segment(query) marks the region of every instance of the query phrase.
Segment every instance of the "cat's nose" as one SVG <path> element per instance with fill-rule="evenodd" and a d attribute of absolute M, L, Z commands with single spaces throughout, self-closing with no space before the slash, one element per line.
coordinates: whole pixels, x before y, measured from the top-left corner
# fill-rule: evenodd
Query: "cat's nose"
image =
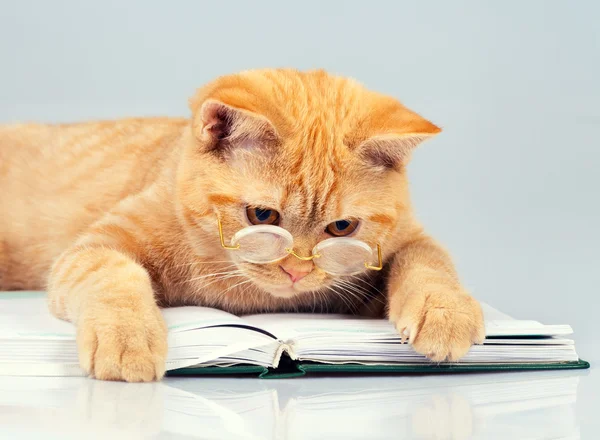
<path fill-rule="evenodd" d="M 284 266 L 280 266 L 282 270 L 288 274 L 290 278 L 294 283 L 302 279 L 308 275 L 311 271 L 302 270 L 291 268 L 287 268 Z"/>

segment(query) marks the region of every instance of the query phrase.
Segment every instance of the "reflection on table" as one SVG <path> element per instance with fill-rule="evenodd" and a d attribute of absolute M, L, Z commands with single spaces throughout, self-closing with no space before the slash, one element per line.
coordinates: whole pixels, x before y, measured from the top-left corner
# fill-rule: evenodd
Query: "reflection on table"
<path fill-rule="evenodd" d="M 170 378 L 156 384 L 131 384 L 104 382 L 81 378 L 0 377 L 0 438 L 72 438 L 133 439 L 137 438 L 270 439 L 359 439 L 408 438 L 431 439 L 575 439 L 579 437 L 575 408 L 579 375 L 548 371 L 526 373 L 461 375 L 362 377 L 329 377 L 268 380 L 241 378 Z"/>

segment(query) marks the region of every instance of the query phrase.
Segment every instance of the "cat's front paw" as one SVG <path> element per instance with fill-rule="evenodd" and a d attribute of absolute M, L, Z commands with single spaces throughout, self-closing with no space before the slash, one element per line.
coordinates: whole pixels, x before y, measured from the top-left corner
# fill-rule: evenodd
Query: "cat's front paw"
<path fill-rule="evenodd" d="M 148 382 L 161 379 L 164 375 L 167 350 L 167 329 L 158 307 L 153 305 L 142 310 L 112 310 L 111 308 L 97 307 L 90 310 L 82 316 L 77 325 L 77 341 L 80 366 L 93 377 L 102 380 L 120 380 L 130 382 Z"/>
<path fill-rule="evenodd" d="M 485 330 L 482 310 L 478 302 L 466 293 L 449 290 L 439 290 L 433 293 L 421 293 L 417 292 L 409 294 L 400 310 L 390 310 L 390 318 L 395 324 L 397 329 L 403 337 L 407 339 L 416 351 L 437 362 L 448 361 L 456 361 L 467 353 L 472 344 L 482 344 L 485 338 Z"/>

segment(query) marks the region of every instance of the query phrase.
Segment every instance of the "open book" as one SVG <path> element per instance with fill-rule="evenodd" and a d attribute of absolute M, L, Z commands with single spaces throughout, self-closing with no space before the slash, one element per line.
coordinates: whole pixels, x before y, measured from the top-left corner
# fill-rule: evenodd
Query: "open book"
<path fill-rule="evenodd" d="M 388 372 L 463 371 L 489 369 L 588 368 L 589 364 L 579 359 L 572 339 L 565 337 L 573 333 L 571 327 L 564 325 L 544 325 L 535 321 L 514 320 L 483 303 L 486 326 L 486 342 L 475 346 L 457 363 L 433 363 L 401 340 L 393 325 L 386 320 L 366 319 L 343 315 L 313 314 L 263 314 L 238 317 L 220 310 L 201 307 L 176 307 L 162 310 L 169 329 L 167 371 L 176 374 L 254 373 L 264 377 L 282 375 L 301 375 L 312 372 Z M 74 326 L 50 315 L 44 292 L 0 292 L 0 375 L 36 375 L 45 376 L 84 375 L 78 364 Z"/>

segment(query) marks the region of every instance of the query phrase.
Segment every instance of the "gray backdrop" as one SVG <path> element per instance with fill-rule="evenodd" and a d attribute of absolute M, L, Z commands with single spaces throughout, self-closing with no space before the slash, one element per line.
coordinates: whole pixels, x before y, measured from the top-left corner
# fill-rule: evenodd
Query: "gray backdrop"
<path fill-rule="evenodd" d="M 599 292 L 600 154 L 600 7 L 597 1 L 400 1 L 250 1 L 35 1 L 0 1 L 0 121 L 65 121 L 145 115 L 188 115 L 187 100 L 198 86 L 221 74 L 257 67 L 323 68 L 358 79 L 367 86 L 395 96 L 445 129 L 441 136 L 421 146 L 410 168 L 414 200 L 419 217 L 452 252 L 466 285 L 481 299 L 517 317 L 574 325 L 579 342 L 592 341 Z"/>

